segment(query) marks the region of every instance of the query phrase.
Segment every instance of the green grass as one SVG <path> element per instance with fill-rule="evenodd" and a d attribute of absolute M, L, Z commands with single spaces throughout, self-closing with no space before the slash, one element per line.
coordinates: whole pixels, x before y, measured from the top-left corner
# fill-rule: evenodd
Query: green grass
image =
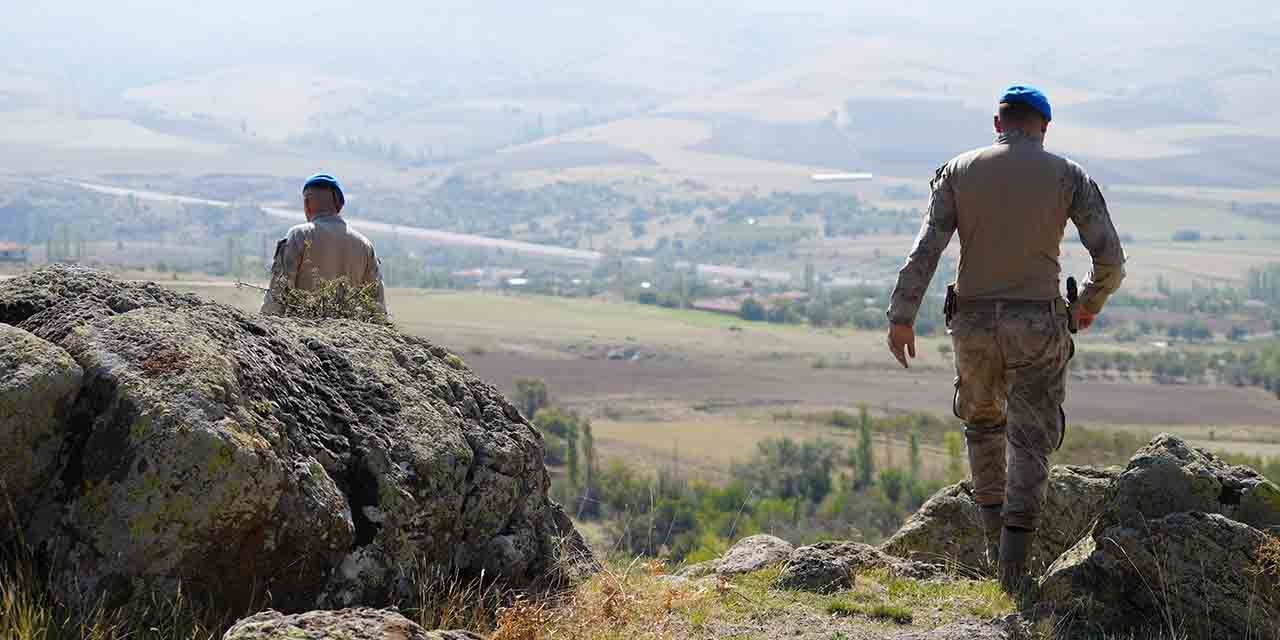
<path fill-rule="evenodd" d="M 827 611 L 834 615 L 860 615 L 875 619 L 886 619 L 901 624 L 911 624 L 914 615 L 911 609 L 901 605 L 883 602 L 866 603 L 849 599 L 851 600 L 834 600 L 827 605 Z"/>

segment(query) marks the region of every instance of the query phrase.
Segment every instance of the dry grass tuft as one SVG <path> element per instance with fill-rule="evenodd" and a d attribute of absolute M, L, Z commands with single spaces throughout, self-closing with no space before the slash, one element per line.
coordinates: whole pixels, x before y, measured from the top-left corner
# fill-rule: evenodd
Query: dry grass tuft
<path fill-rule="evenodd" d="M 356 287 L 345 276 L 330 280 L 320 280 L 314 289 L 306 290 L 290 287 L 282 277 L 272 282 L 271 291 L 280 299 L 286 316 L 308 319 L 347 319 L 386 325 L 389 321 L 379 301 L 377 282 Z"/>
<path fill-rule="evenodd" d="M 1258 573 L 1263 576 L 1267 576 L 1280 581 L 1280 536 L 1272 535 L 1267 535 L 1258 551 L 1259 560 Z"/>
<path fill-rule="evenodd" d="M 436 566 L 418 568 L 408 578 L 413 587 L 412 601 L 398 603 L 398 607 L 406 616 L 426 629 L 465 629 L 475 631 L 488 631 L 497 627 L 499 614 L 505 605 L 518 601 L 519 595 L 498 581 L 488 580 L 484 575 L 474 578 L 465 578 Z"/>
<path fill-rule="evenodd" d="M 0 639 L 14 640 L 216 640 L 234 620 L 227 616 L 220 616 L 193 600 L 180 587 L 171 595 L 133 603 L 127 607 L 108 608 L 100 601 L 84 607 L 72 606 L 55 598 L 44 581 L 36 571 L 29 555 L 21 547 L 16 554 L 0 565 Z"/>

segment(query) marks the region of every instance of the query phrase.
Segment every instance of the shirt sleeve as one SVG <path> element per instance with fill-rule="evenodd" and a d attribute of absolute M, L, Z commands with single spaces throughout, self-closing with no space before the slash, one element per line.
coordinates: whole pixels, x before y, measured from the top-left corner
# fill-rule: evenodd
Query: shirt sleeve
<path fill-rule="evenodd" d="M 1125 276 L 1125 256 L 1118 233 L 1115 228 L 1104 197 L 1096 183 L 1080 168 L 1076 166 L 1075 189 L 1069 213 L 1070 218 L 1077 228 L 1081 242 L 1090 253 L 1092 260 L 1091 272 L 1081 291 L 1079 302 L 1087 312 L 1095 314 L 1100 312 L 1108 299 L 1119 287 Z"/>
<path fill-rule="evenodd" d="M 955 194 L 951 181 L 948 164 L 938 169 L 931 183 L 931 195 L 928 209 L 913 248 L 899 273 L 887 314 L 891 323 L 913 325 L 924 297 L 942 256 L 956 230 L 957 218 Z"/>
<path fill-rule="evenodd" d="M 277 244 L 271 271 L 271 277 L 261 310 L 261 314 L 284 315 L 287 292 L 296 286 L 300 263 L 304 254 L 305 242 L 303 235 L 291 232 L 286 239 L 282 239 Z"/>

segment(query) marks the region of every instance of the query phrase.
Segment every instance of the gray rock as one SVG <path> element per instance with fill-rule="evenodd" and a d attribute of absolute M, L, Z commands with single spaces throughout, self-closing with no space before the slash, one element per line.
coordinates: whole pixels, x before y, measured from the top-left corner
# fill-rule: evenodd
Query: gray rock
<path fill-rule="evenodd" d="M 1264 561 L 1264 544 L 1276 550 L 1280 544 L 1261 530 L 1280 523 L 1280 494 L 1275 485 L 1249 468 L 1228 464 L 1172 435 L 1162 434 L 1134 455 L 1111 489 L 1093 531 L 1055 561 L 1040 583 L 1041 597 L 1061 614 L 1074 616 L 1076 626 L 1092 633 L 1171 632 L 1195 638 L 1280 637 L 1280 565 Z"/>
<path fill-rule="evenodd" d="M 1100 523 L 1104 527 L 1119 525 L 1140 526 L 1145 519 L 1157 518 L 1172 513 L 1194 511 L 1219 514 L 1259 529 L 1280 526 L 1280 487 L 1248 467 L 1229 464 L 1209 453 L 1191 446 L 1177 436 L 1161 434 L 1134 455 L 1116 482 Z"/>
<path fill-rule="evenodd" d="M 64 441 L 67 418 L 79 391 L 83 375 L 82 370 L 65 350 L 25 331 L 5 324 L 0 324 L 0 403 L 0 542 L 7 540 L 29 520 L 40 496 L 54 479 L 59 467 L 58 455 Z M 19 522 L 12 522 L 13 513 L 19 515 Z"/>
<path fill-rule="evenodd" d="M 917 579 L 932 579 L 942 574 L 941 568 L 935 565 L 897 558 L 869 545 L 856 542 L 823 542 L 797 548 L 789 558 L 777 582 L 780 588 L 826 593 L 851 588 L 857 572 L 879 569 L 887 569 L 895 576 Z"/>
<path fill-rule="evenodd" d="M 887 553 L 913 560 L 953 566 L 965 573 L 980 573 L 985 566 L 985 543 L 977 506 L 973 499 L 970 484 L 966 481 L 943 488 L 926 502 L 881 548 Z M 1120 471 L 1116 468 L 1101 469 L 1070 465 L 1052 467 L 1046 494 L 1045 511 L 1032 553 L 1032 569 L 1039 572 L 1090 531 L 1105 502 L 1108 489 Z"/>
<path fill-rule="evenodd" d="M 683 567 L 676 572 L 676 575 L 692 579 L 700 578 L 706 576 L 715 574 L 715 569 L 716 561 L 712 561 L 702 562 L 689 565 Z"/>
<path fill-rule="evenodd" d="M 748 537 L 739 541 L 722 557 L 715 564 L 715 572 L 721 575 L 734 575 L 753 572 L 779 564 L 787 560 L 795 549 L 789 542 L 768 534 L 761 534 Z"/>
<path fill-rule="evenodd" d="M 233 606 L 269 592 L 274 606 L 284 610 L 386 604 L 401 596 L 409 572 L 442 568 L 503 578 L 515 586 L 565 578 L 565 569 L 592 565 L 590 554 L 564 512 L 547 498 L 548 479 L 539 434 L 495 388 L 478 379 L 443 348 L 388 327 L 345 321 L 305 321 L 259 317 L 152 286 L 122 283 L 93 270 L 59 266 L 0 283 L 0 318 L 49 333 L 85 372 L 67 451 L 65 490 L 50 498 L 62 517 L 41 520 L 25 532 L 53 566 L 65 568 L 54 581 L 69 597 L 106 595 L 109 604 L 181 582 L 185 588 Z"/>
<path fill-rule="evenodd" d="M 481 636 L 465 631 L 428 631 L 396 612 L 369 608 L 359 608 L 334 611 L 313 611 L 295 615 L 285 615 L 273 610 L 268 610 L 238 622 L 223 636 L 223 640 L 383 640 L 482 640 Z"/>
<path fill-rule="evenodd" d="M 1095 635 L 1136 633 L 1139 638 L 1158 632 L 1192 638 L 1280 638 L 1280 567 L 1263 565 L 1259 551 L 1268 538 L 1258 530 L 1218 514 L 1175 513 L 1151 519 L 1138 528 L 1117 525 L 1096 531 L 1059 558 L 1040 582 L 1041 599 L 1051 604 L 1076 633 Z"/>

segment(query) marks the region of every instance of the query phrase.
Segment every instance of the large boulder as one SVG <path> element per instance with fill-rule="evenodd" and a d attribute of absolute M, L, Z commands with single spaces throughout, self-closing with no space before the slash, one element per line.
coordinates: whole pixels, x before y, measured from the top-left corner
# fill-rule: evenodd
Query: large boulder
<path fill-rule="evenodd" d="M 1040 584 L 1041 599 L 1050 603 L 1072 628 L 1093 637 L 1105 634 L 1146 633 L 1195 638 L 1280 638 L 1280 568 L 1264 563 L 1264 545 L 1280 545 L 1258 530 L 1215 513 L 1183 512 L 1152 519 L 1140 527 L 1111 526 L 1083 539 L 1054 563 Z"/>
<path fill-rule="evenodd" d="M 236 607 L 270 594 L 273 606 L 284 610 L 386 603 L 407 593 L 412 573 L 440 570 L 502 578 L 517 586 L 561 578 L 565 552 L 589 559 L 589 553 L 559 506 L 550 501 L 539 433 L 496 389 L 480 380 L 444 348 L 390 327 L 346 321 L 304 321 L 256 316 L 150 285 L 125 284 L 93 270 L 57 267 L 0 283 L 0 319 L 52 338 L 85 371 L 74 409 L 63 424 L 61 484 L 37 510 L 59 516 L 34 518 L 25 535 L 60 572 L 54 582 L 70 597 L 106 595 L 108 604 L 182 581 L 184 587 Z"/>
<path fill-rule="evenodd" d="M 1041 598 L 1062 615 L 1072 615 L 1080 624 L 1115 634 L 1151 629 L 1198 638 L 1280 636 L 1280 542 L 1264 532 L 1280 527 L 1280 489 L 1249 468 L 1229 464 L 1170 435 L 1162 434 L 1136 453 L 1112 487 L 1093 531 L 1055 561 L 1040 582 Z"/>
<path fill-rule="evenodd" d="M 286 615 L 273 610 L 268 610 L 238 622 L 223 635 L 223 640 L 474 640 L 481 640 L 480 636 L 464 631 L 427 631 L 397 612 L 366 608 L 332 611 L 314 611 L 293 615 Z"/>
<path fill-rule="evenodd" d="M 1117 525 L 1139 526 L 1145 519 L 1156 518 L 1172 513 L 1194 511 L 1219 514 L 1259 529 L 1280 527 L 1280 487 L 1252 469 L 1244 466 L 1229 464 L 1214 455 L 1191 446 L 1175 435 L 1160 434 L 1134 455 L 1116 482 L 1103 510 L 1100 525 L 1106 527 Z"/>
<path fill-rule="evenodd" d="M 795 549 L 789 542 L 768 534 L 761 534 L 748 537 L 739 541 L 714 564 L 714 569 L 717 574 L 729 576 L 754 572 L 779 564 L 787 560 Z"/>
<path fill-rule="evenodd" d="M 873 546 L 856 542 L 822 542 L 798 548 L 792 553 L 777 580 L 777 585 L 782 588 L 823 593 L 828 593 L 850 588 L 858 572 L 887 569 L 893 576 L 916 579 L 929 579 L 939 576 L 942 572 L 939 566 L 894 557 Z"/>
<path fill-rule="evenodd" d="M 944 488 L 929 499 L 881 548 L 887 553 L 918 561 L 947 564 L 964 571 L 979 572 L 985 565 L 985 538 L 969 481 L 964 481 Z M 1120 469 L 1065 465 L 1051 468 L 1046 494 L 1045 509 L 1032 553 L 1032 569 L 1039 572 L 1090 531 L 1107 497 L 1107 492 Z"/>
<path fill-rule="evenodd" d="M 18 328 L 0 323 L 0 543 L 11 537 L 22 524 L 12 522 L 13 513 L 28 517 L 37 504 L 37 497 L 45 491 L 58 469 L 57 458 L 65 434 L 66 420 L 81 386 L 82 370 L 65 350 Z"/>

